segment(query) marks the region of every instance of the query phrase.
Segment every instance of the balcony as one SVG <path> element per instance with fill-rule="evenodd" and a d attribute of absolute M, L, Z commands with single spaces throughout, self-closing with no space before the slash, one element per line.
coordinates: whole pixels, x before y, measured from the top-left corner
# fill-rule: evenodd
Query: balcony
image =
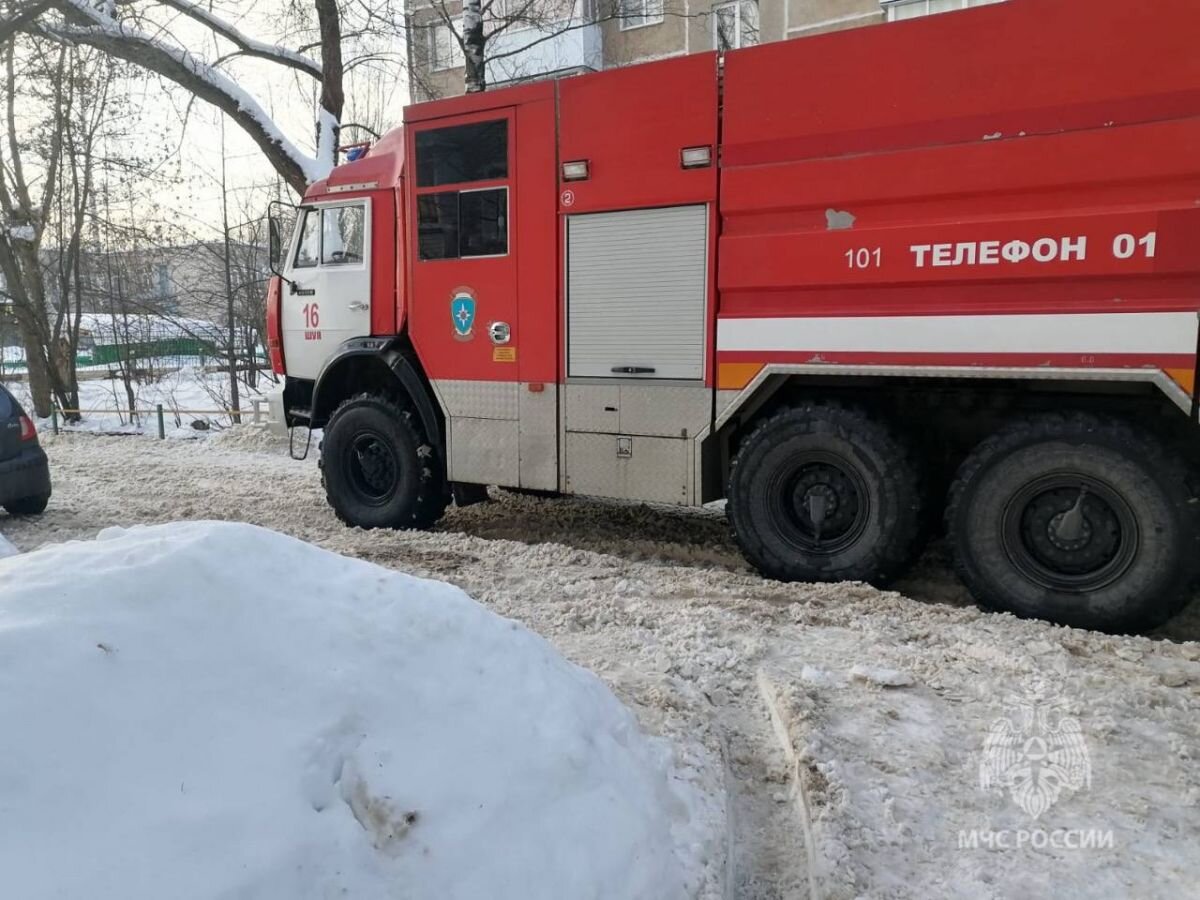
<path fill-rule="evenodd" d="M 577 19 L 536 26 L 527 26 L 507 31 L 489 40 L 486 77 L 489 85 L 494 86 L 602 68 L 602 42 L 600 26 L 593 22 L 581 22 Z"/>

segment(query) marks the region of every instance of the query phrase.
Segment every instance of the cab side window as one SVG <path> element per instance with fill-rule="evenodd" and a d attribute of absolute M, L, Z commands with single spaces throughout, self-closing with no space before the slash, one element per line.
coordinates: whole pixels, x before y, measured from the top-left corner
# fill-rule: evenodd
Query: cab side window
<path fill-rule="evenodd" d="M 327 208 L 322 210 L 323 233 L 322 238 L 322 265 L 340 265 L 363 262 L 364 209 L 361 205 Z"/>
<path fill-rule="evenodd" d="M 301 234 L 294 261 L 294 268 L 317 267 L 320 253 L 320 210 L 310 209 L 305 211 L 304 219 L 301 228 Z"/>
<path fill-rule="evenodd" d="M 416 134 L 418 257 L 422 260 L 433 260 L 505 255 L 508 251 L 508 185 L 495 183 L 508 180 L 508 121 L 502 119 L 423 131 Z"/>
<path fill-rule="evenodd" d="M 293 268 L 327 267 L 362 263 L 364 258 L 366 208 L 361 204 L 334 207 L 312 208 L 304 210 L 300 236 L 293 263 Z"/>

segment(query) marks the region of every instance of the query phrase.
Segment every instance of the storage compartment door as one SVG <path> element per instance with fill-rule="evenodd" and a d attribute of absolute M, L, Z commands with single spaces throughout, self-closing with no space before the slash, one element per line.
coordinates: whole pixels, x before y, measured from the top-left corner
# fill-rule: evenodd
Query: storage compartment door
<path fill-rule="evenodd" d="M 616 378 L 701 380 L 704 376 L 707 228 L 707 211 L 704 205 L 576 215 L 567 219 L 568 376 L 572 378 Z"/>

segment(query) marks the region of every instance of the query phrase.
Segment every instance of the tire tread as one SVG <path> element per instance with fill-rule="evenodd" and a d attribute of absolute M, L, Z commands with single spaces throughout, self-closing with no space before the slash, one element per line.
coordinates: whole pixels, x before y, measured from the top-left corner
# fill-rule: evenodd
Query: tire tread
<path fill-rule="evenodd" d="M 826 576 L 809 568 L 800 560 L 784 558 L 766 546 L 737 506 L 737 499 L 756 473 L 747 470 L 749 459 L 757 449 L 770 442 L 774 433 L 799 426 L 809 433 L 830 433 L 849 443 L 870 443 L 887 462 L 886 469 L 897 483 L 902 500 L 897 508 L 889 510 L 890 520 L 881 525 L 888 537 L 872 552 L 853 577 L 839 577 L 833 580 L 860 580 L 883 586 L 905 571 L 920 553 L 926 536 L 921 509 L 925 494 L 921 471 L 912 448 L 906 441 L 898 439 L 884 423 L 861 408 L 828 401 L 813 401 L 784 407 L 760 420 L 745 436 L 731 463 L 726 492 L 729 502 L 729 516 L 734 538 L 750 561 L 767 576 L 786 581 L 831 580 Z M 897 521 L 902 516 L 913 520 L 907 527 Z"/>
<path fill-rule="evenodd" d="M 421 484 L 409 521 L 396 523 L 393 528 L 429 529 L 439 521 L 449 502 L 444 470 L 419 422 L 408 405 L 392 397 L 365 392 L 349 396 L 337 406 L 324 427 L 328 432 L 341 416 L 351 409 L 367 404 L 383 412 L 396 423 L 411 434 L 414 444 L 420 451 L 428 448 L 429 454 L 417 456 L 422 465 Z M 321 481 L 327 500 L 339 519 L 349 525 L 354 525 L 335 501 L 325 474 L 324 443 L 323 439 L 318 449 L 318 466 L 321 473 Z"/>
<path fill-rule="evenodd" d="M 1021 417 L 980 442 L 961 464 L 951 484 L 945 515 L 945 525 L 954 545 L 953 564 L 956 575 L 968 586 L 978 606 L 993 611 L 1010 611 L 1003 597 L 981 585 L 956 539 L 956 525 L 967 512 L 964 507 L 971 486 L 987 468 L 1007 454 L 1039 443 L 1074 439 L 1099 443 L 1158 473 L 1157 481 L 1179 485 L 1182 495 L 1176 498 L 1185 526 L 1189 523 L 1193 533 L 1192 565 L 1176 579 L 1180 591 L 1168 597 L 1144 604 L 1139 613 L 1120 623 L 1096 618 L 1084 626 L 1102 630 L 1147 630 L 1163 623 L 1191 600 L 1191 589 L 1200 575 L 1200 505 L 1190 489 L 1189 469 L 1183 459 L 1170 451 L 1155 435 L 1138 429 L 1121 417 L 1080 411 L 1056 413 L 1039 413 Z"/>

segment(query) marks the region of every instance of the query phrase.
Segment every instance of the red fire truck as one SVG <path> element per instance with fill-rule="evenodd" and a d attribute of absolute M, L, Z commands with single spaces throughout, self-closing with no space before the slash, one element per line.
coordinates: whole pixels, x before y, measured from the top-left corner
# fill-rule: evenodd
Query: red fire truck
<path fill-rule="evenodd" d="M 329 502 L 344 521 L 360 527 L 431 527 L 450 503 L 480 500 L 487 485 L 692 507 L 725 498 L 731 527 L 748 560 L 773 579 L 889 581 L 905 570 L 937 523 L 945 522 L 961 578 L 984 606 L 1086 627 L 1127 630 L 1161 623 L 1190 598 L 1200 552 L 1196 370 L 1200 291 L 1200 3 L 1159 0 L 1151 8 L 1118 0 L 1014 0 L 978 9 L 728 52 L 704 54 L 409 106 L 400 127 L 308 190 L 268 295 L 270 358 L 284 374 L 287 423 L 325 428 L 320 461 Z"/>

